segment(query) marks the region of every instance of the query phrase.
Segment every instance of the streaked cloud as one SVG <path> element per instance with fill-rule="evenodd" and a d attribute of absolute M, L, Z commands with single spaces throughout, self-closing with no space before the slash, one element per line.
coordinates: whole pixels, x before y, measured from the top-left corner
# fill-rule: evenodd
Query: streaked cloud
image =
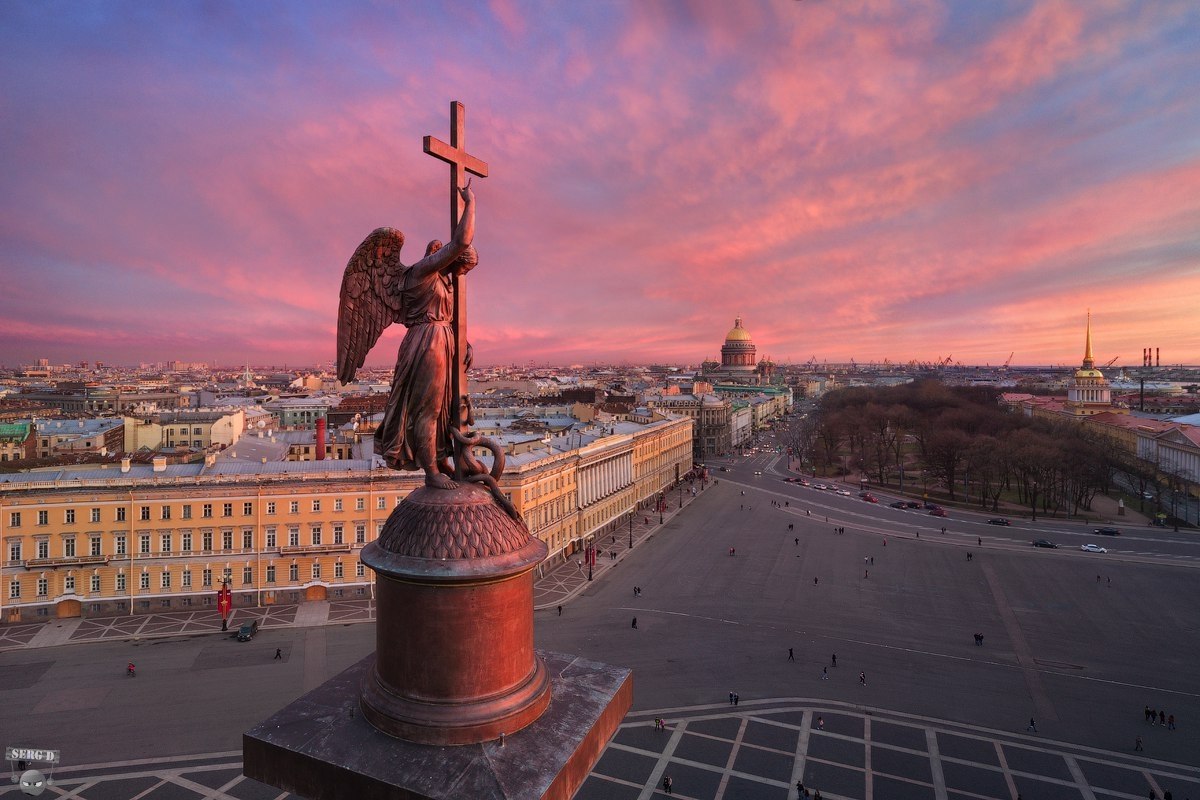
<path fill-rule="evenodd" d="M 300 364 L 331 360 L 341 268 L 360 240 L 379 224 L 402 228 L 414 259 L 427 239 L 448 235 L 444 166 L 421 153 L 421 135 L 446 137 L 448 100 L 468 105 L 468 148 L 491 164 L 491 177 L 478 183 L 480 268 L 471 277 L 471 333 L 479 362 L 695 361 L 714 354 L 739 313 L 762 352 L 780 360 L 927 360 L 952 354 L 965 362 L 1070 363 L 1079 360 L 1085 309 L 1092 308 L 1097 358 L 1135 364 L 1141 347 L 1157 345 L 1171 362 L 1200 363 L 1200 99 L 1193 86 L 1200 69 L 1200 12 L 1193 4 L 818 2 L 563 4 L 492 0 L 478 4 L 335 5 L 316 2 L 188 5 L 11 3 L 0 6 L 3 213 L 0 217 L 0 364 L 95 359 L 116 362 L 167 359 Z M 400 331 L 382 340 L 369 363 L 391 363 Z"/>

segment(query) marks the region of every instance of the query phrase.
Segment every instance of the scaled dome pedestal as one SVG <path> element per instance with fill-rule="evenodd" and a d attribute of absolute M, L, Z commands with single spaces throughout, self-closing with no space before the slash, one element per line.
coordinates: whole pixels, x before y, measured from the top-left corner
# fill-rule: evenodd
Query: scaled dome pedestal
<path fill-rule="evenodd" d="M 534 648 L 533 570 L 545 557 L 546 545 L 503 511 L 486 490 L 472 484 L 449 490 L 418 488 L 395 507 L 377 541 L 363 548 L 360 558 L 376 572 L 376 650 L 243 734 L 243 773 L 248 777 L 312 800 L 569 800 L 585 780 L 632 704 L 632 670 Z M 314 631 L 314 642 L 325 643 L 324 632 Z"/>
<path fill-rule="evenodd" d="M 465 485 L 453 490 L 419 488 L 394 509 L 377 540 L 364 547 L 360 560 L 377 573 L 377 658 L 362 687 L 361 705 L 365 717 L 378 729 L 393 736 L 422 744 L 451 745 L 479 743 L 517 732 L 542 715 L 550 701 L 550 680 L 545 664 L 533 649 L 533 569 L 546 558 L 547 546 L 509 516 L 481 486 Z"/>

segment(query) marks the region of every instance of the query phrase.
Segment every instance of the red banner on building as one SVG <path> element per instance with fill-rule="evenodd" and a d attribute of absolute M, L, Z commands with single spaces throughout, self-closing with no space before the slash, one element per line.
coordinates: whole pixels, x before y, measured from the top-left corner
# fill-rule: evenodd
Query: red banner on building
<path fill-rule="evenodd" d="M 231 592 L 228 584 L 224 584 L 221 589 L 217 591 L 217 606 L 223 620 L 228 618 L 232 603 L 231 598 Z"/>

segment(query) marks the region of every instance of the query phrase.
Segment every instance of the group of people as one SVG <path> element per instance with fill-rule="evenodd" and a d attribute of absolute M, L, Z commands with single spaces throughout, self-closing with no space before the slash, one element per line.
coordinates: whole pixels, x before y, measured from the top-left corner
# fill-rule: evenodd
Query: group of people
<path fill-rule="evenodd" d="M 1146 724 L 1156 724 L 1164 726 L 1169 730 L 1176 730 L 1175 718 L 1173 714 L 1168 715 L 1165 711 L 1152 709 L 1148 704 L 1144 711 Z"/>
<path fill-rule="evenodd" d="M 802 781 L 797 781 L 796 787 L 799 794 L 796 796 L 802 800 L 808 799 L 815 800 L 822 800 L 822 796 L 820 790 L 815 790 L 811 793 L 804 785 Z"/>

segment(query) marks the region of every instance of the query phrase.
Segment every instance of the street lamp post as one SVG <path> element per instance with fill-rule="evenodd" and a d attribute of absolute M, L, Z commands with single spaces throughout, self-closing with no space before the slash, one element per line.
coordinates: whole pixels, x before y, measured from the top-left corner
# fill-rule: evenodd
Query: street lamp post
<path fill-rule="evenodd" d="M 631 510 L 629 517 L 629 549 L 632 549 L 633 545 L 633 538 L 632 534 L 633 524 L 633 513 Z"/>
<path fill-rule="evenodd" d="M 679 505 L 678 507 L 681 511 L 682 507 L 683 486 L 681 481 L 679 484 Z"/>

